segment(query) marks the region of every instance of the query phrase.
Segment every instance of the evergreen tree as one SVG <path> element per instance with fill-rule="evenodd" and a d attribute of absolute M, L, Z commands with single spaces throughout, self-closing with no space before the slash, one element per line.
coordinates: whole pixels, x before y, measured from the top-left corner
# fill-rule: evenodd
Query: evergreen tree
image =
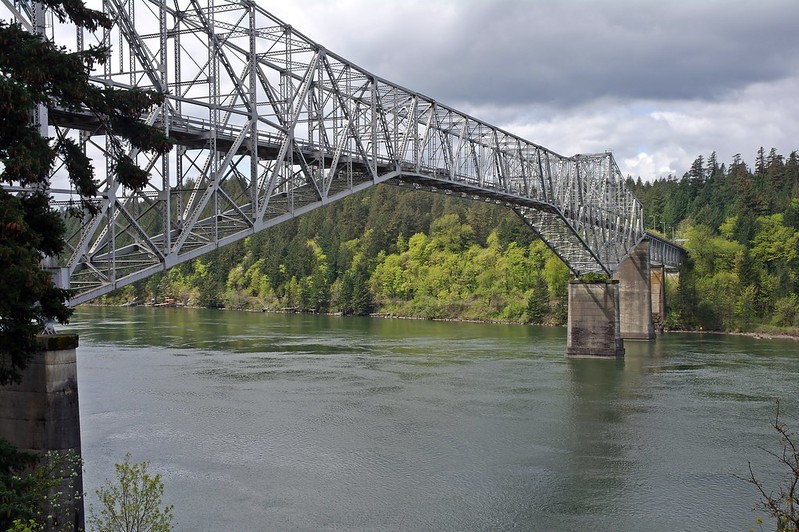
<path fill-rule="evenodd" d="M 785 165 L 785 172 L 784 193 L 787 197 L 792 198 L 799 196 L 799 154 L 795 151 L 793 151 L 788 158 Z"/>
<path fill-rule="evenodd" d="M 688 173 L 688 180 L 690 185 L 696 189 L 700 188 L 704 185 L 706 180 L 705 175 L 705 169 L 704 158 L 700 155 L 694 161 Z"/>
<path fill-rule="evenodd" d="M 713 151 L 708 158 L 706 163 L 706 167 L 705 174 L 710 178 L 714 177 L 719 170 L 719 165 L 717 157 L 717 152 Z"/>
<path fill-rule="evenodd" d="M 783 222 L 784 224 L 797 230 L 799 230 L 799 198 L 794 197 L 791 201 L 784 213 Z"/>
<path fill-rule="evenodd" d="M 374 304 L 369 287 L 369 273 L 366 262 L 361 256 L 354 263 L 352 268 L 345 274 L 342 284 L 347 283 L 350 287 L 349 301 L 347 303 L 345 314 L 362 315 L 367 315 L 372 312 Z"/>
<path fill-rule="evenodd" d="M 341 278 L 336 304 L 340 312 L 344 315 L 350 315 L 354 314 L 353 296 L 354 290 L 354 279 L 350 272 L 345 272 Z"/>
<path fill-rule="evenodd" d="M 755 167 L 755 171 L 756 175 L 760 176 L 765 175 L 766 171 L 767 161 L 766 163 L 765 149 L 761 146 L 758 150 L 756 158 Z"/>
<path fill-rule="evenodd" d="M 35 348 L 35 336 L 47 321 L 66 322 L 71 312 L 64 304 L 69 294 L 53 285 L 51 277 L 39 267 L 43 256 L 57 256 L 64 248 L 64 225 L 61 214 L 51 207 L 46 191 L 50 173 L 56 159 L 60 158 L 85 210 L 92 211 L 96 208 L 89 199 L 99 194 L 91 162 L 73 139 L 61 137 L 55 140 L 40 136 L 39 126 L 31 121 L 34 110 L 39 106 L 72 110 L 86 109 L 103 122 L 103 128 L 125 138 L 135 149 L 165 153 L 172 146 L 160 130 L 145 125 L 138 120 L 149 109 L 163 102 L 163 95 L 150 91 L 112 89 L 90 83 L 88 77 L 93 67 L 106 61 L 108 48 L 95 46 L 79 52 L 69 52 L 38 36 L 27 32 L 19 23 L 0 21 L 0 130 L 0 185 L 22 186 L 28 192 L 13 194 L 0 188 L 0 269 L 4 276 L 0 296 L 0 385 L 20 380 L 20 373 Z M 45 4 L 61 22 L 70 21 L 91 31 L 111 27 L 112 22 L 104 13 L 88 9 L 79 1 L 45 0 Z M 114 170 L 121 185 L 140 190 L 146 183 L 147 173 L 136 166 L 126 152 L 124 143 L 113 137 L 109 143 L 115 161 Z"/>
<path fill-rule="evenodd" d="M 527 309 L 528 321 L 533 324 L 543 324 L 549 313 L 549 294 L 546 280 L 541 273 L 535 277 L 531 295 L 528 301 Z"/>
<path fill-rule="evenodd" d="M 369 276 L 365 263 L 358 265 L 354 273 L 352 304 L 352 312 L 356 315 L 368 315 L 373 311 L 374 305 L 373 299 L 369 287 Z"/>

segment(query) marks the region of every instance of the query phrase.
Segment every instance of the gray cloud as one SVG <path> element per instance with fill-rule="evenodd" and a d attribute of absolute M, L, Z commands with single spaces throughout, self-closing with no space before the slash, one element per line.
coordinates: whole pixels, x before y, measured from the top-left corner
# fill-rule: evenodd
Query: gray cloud
<path fill-rule="evenodd" d="M 786 6 L 698 2 L 699 8 L 686 3 L 643 4 L 643 10 L 628 2 L 601 2 L 573 4 L 507 1 L 480 4 L 460 12 L 445 27 L 449 38 L 442 40 L 430 26 L 403 46 L 380 47 L 379 64 L 413 85 L 423 87 L 434 95 L 450 96 L 458 101 L 485 102 L 500 98 L 511 103 L 540 103 L 567 105 L 598 98 L 713 99 L 754 81 L 775 80 L 796 72 L 799 53 L 799 34 Z M 402 25 L 396 25 L 390 30 L 398 40 Z"/>
<path fill-rule="evenodd" d="M 799 33 L 796 29 L 798 7 L 794 0 L 578 0 L 568 1 L 542 0 L 296 0 L 289 4 L 266 7 L 318 42 L 376 74 L 566 154 L 612 149 L 624 172 L 646 177 L 683 173 L 697 155 L 716 151 L 723 162 L 740 152 L 751 161 L 758 146 L 774 147 L 786 154 L 799 147 L 796 96 L 799 85 Z"/>
<path fill-rule="evenodd" d="M 589 2 L 559 2 L 510 0 L 454 3 L 432 0 L 425 2 L 388 2 L 369 14 L 373 2 L 345 3 L 337 8 L 321 7 L 331 25 L 309 24 L 324 34 L 313 39 L 329 38 L 345 50 L 328 47 L 381 76 L 438 99 L 483 103 L 500 99 L 510 103 L 538 103 L 566 106 L 597 98 L 714 99 L 754 81 L 778 80 L 799 71 L 799 38 L 793 1 L 694 2 L 680 1 L 651 2 L 612 0 Z M 302 30 L 302 20 L 292 23 Z"/>

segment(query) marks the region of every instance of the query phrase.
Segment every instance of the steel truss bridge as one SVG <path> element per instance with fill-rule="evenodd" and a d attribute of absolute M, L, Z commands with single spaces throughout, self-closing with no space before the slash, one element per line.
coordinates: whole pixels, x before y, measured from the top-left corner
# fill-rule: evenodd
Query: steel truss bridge
<path fill-rule="evenodd" d="M 113 28 L 93 34 L 58 22 L 40 4 L 1 0 L 6 16 L 72 50 L 84 50 L 90 43 L 112 46 L 110 61 L 90 75 L 93 82 L 109 86 L 154 89 L 167 95 L 165 103 L 141 119 L 172 136 L 177 147 L 164 157 L 130 151 L 130 155 L 153 177 L 146 189 L 136 192 L 122 188 L 113 175 L 109 136 L 98 119 L 87 112 L 40 111 L 40 124 L 50 137 L 74 137 L 99 165 L 102 195 L 94 199 L 100 214 L 84 217 L 67 242 L 68 254 L 50 263 L 57 284 L 77 290 L 70 304 L 79 304 L 384 181 L 504 205 L 518 213 L 576 275 L 596 272 L 610 275 L 645 235 L 641 205 L 627 188 L 611 153 L 563 156 L 377 76 L 322 47 L 249 0 L 103 0 L 99 6 L 114 22 Z M 54 203 L 63 206 L 78 198 L 56 166 L 51 182 Z"/>

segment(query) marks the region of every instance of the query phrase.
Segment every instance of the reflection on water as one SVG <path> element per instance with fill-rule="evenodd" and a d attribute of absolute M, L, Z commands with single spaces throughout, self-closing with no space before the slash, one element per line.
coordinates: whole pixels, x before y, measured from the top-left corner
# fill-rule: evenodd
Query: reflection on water
<path fill-rule="evenodd" d="M 147 459 L 163 475 L 181 530 L 345 529 L 350 530 L 491 530 L 506 529 L 695 530 L 748 529 L 754 526 L 756 497 L 749 485 L 733 476 L 745 474 L 748 460 L 766 476 L 778 471 L 758 447 L 774 448 L 776 440 L 769 428 L 775 397 L 796 420 L 799 404 L 795 392 L 797 359 L 795 343 L 722 336 L 670 335 L 653 342 L 627 342 L 625 360 L 566 359 L 563 330 L 535 327 L 313 316 L 294 316 L 185 309 L 78 308 L 72 328 L 80 334 L 79 378 L 87 491 L 91 494 L 129 450 L 136 461 Z"/>

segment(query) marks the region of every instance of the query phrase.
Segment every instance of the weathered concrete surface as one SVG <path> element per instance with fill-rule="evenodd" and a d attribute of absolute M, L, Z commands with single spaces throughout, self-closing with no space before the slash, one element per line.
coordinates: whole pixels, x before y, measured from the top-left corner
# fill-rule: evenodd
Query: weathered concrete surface
<path fill-rule="evenodd" d="M 81 448 L 76 355 L 78 335 L 59 334 L 38 337 L 41 351 L 36 353 L 22 374 L 21 384 L 0 387 L 0 437 L 7 439 L 10 443 L 20 449 L 40 453 L 51 451 L 65 452 L 71 450 L 80 456 Z M 60 512 L 62 521 L 71 523 L 70 529 L 82 529 L 84 525 L 84 512 L 82 499 L 76 501 L 72 509 Z M 77 491 L 82 492 L 82 479 L 79 475 L 73 486 Z"/>
<path fill-rule="evenodd" d="M 623 341 L 620 335 L 619 306 L 619 281 L 571 281 L 569 285 L 567 339 L 567 355 L 575 357 L 622 357 L 624 353 Z"/>
<path fill-rule="evenodd" d="M 0 388 L 0 434 L 18 448 L 33 451 L 80 449 L 80 434 L 77 380 L 76 349 L 79 338 L 75 335 L 53 335 L 38 337 L 43 350 L 35 354 L 23 373 L 21 383 Z"/>
<path fill-rule="evenodd" d="M 665 290 L 666 274 L 664 266 L 650 266 L 650 279 L 652 308 L 652 320 L 656 329 L 662 329 L 666 318 L 666 297 Z"/>
<path fill-rule="evenodd" d="M 655 332 L 652 320 L 652 304 L 650 282 L 650 272 L 649 241 L 643 240 L 621 264 L 614 278 L 620 281 L 619 289 L 620 309 L 620 324 L 621 338 L 626 339 L 650 340 L 655 338 Z"/>

